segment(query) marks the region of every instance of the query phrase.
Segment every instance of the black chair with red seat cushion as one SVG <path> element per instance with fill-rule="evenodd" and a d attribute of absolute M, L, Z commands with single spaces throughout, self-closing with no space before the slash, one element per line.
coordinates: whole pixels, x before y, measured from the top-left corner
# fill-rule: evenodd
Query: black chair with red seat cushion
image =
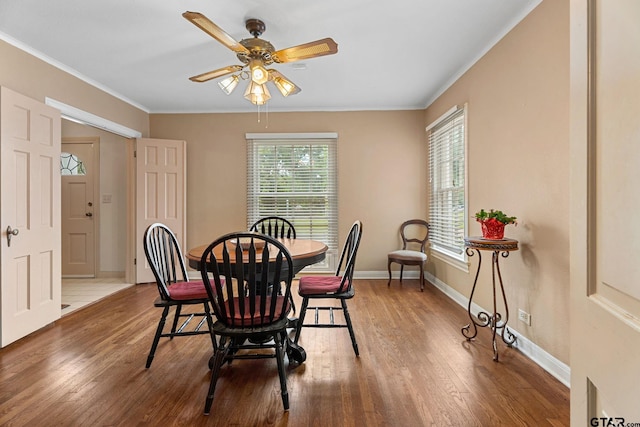
<path fill-rule="evenodd" d="M 304 276 L 300 278 L 298 293 L 303 299 L 301 310 L 297 325 L 294 341 L 297 345 L 302 327 L 331 328 L 347 328 L 349 332 L 355 354 L 359 356 L 359 352 L 346 300 L 354 297 L 355 291 L 353 284 L 353 276 L 357 252 L 362 234 L 362 223 L 358 220 L 353 223 L 344 245 L 335 276 Z M 333 305 L 327 305 L 309 306 L 310 300 L 328 300 L 326 299 L 340 300 L 340 307 Z M 315 322 L 306 324 L 304 322 L 307 310 L 315 310 Z M 334 311 L 342 310 L 346 323 L 335 323 Z M 323 321 L 319 315 L 320 310 L 329 312 L 329 321 Z"/>
<path fill-rule="evenodd" d="M 296 230 L 292 223 L 287 219 L 277 216 L 268 216 L 260 219 L 253 224 L 249 230 L 258 232 L 276 238 L 296 238 Z"/>
<path fill-rule="evenodd" d="M 214 313 L 217 319 L 213 326 L 214 333 L 220 338 L 211 363 L 212 368 L 210 385 L 205 405 L 205 414 L 209 414 L 213 401 L 215 389 L 223 364 L 238 359 L 253 359 L 276 358 L 281 388 L 281 396 L 284 408 L 288 411 L 289 403 L 283 354 L 288 354 L 289 361 L 302 363 L 306 356 L 303 350 L 289 340 L 286 330 L 289 323 L 288 315 L 292 310 L 293 302 L 291 288 L 293 277 L 293 263 L 290 253 L 281 242 L 267 235 L 255 232 L 237 232 L 225 235 L 212 242 L 203 253 L 201 260 L 202 278 L 208 293 Z M 270 286 L 271 282 L 279 286 Z"/>
<path fill-rule="evenodd" d="M 209 302 L 209 297 L 202 281 L 189 281 L 182 252 L 175 235 L 166 225 L 159 223 L 154 223 L 147 228 L 144 234 L 144 249 L 147 260 L 156 280 L 159 294 L 153 305 L 163 309 L 146 363 L 146 369 L 151 366 L 160 338 L 166 337 L 172 339 L 177 336 L 188 336 L 210 334 L 212 344 L 215 349 L 216 341 L 212 331 L 213 323 Z M 165 323 L 171 307 L 176 307 L 170 332 L 164 332 Z M 202 306 L 202 311 L 195 311 L 191 310 L 187 313 L 182 312 L 183 306 Z M 181 319 L 181 325 L 177 327 Z"/>

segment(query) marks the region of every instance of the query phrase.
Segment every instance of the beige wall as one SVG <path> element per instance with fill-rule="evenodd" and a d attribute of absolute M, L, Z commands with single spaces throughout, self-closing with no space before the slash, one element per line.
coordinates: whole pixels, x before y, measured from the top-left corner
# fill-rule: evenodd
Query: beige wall
<path fill-rule="evenodd" d="M 140 131 L 143 135 L 148 135 L 148 114 L 141 110 L 93 86 L 5 42 L 0 39 L 0 86 L 5 86 L 17 92 L 42 102 L 48 97 L 125 126 Z"/>
<path fill-rule="evenodd" d="M 558 359 L 569 364 L 569 115 L 569 2 L 545 1 L 427 109 L 425 124 L 429 124 L 453 105 L 468 103 L 468 165 L 469 235 L 480 235 L 480 228 L 474 219 L 474 213 L 481 208 L 502 210 L 518 217 L 519 226 L 507 226 L 506 235 L 519 240 L 521 249 L 500 262 L 510 308 L 510 325 Z M 432 261 L 429 268 L 441 280 L 468 297 L 473 282 L 473 274 L 467 274 L 442 262 Z M 492 307 L 490 287 L 490 255 L 485 254 L 476 301 L 484 308 Z M 516 319 L 518 307 L 532 314 L 532 326 L 527 326 Z M 471 273 L 475 273 L 478 259 L 471 257 Z"/>
<path fill-rule="evenodd" d="M 182 139 L 187 140 L 187 213 L 188 245 L 193 246 L 207 243 L 225 232 L 246 229 L 246 149 L 245 132 L 338 132 L 339 239 L 341 243 L 353 221 L 359 218 L 363 223 L 363 236 L 356 269 L 363 271 L 386 271 L 386 253 L 397 247 L 397 226 L 406 219 L 413 217 L 425 217 L 427 213 L 427 153 L 424 136 L 423 111 L 393 111 L 389 112 L 351 112 L 269 113 L 268 120 L 262 113 L 261 123 L 257 123 L 257 114 L 151 114 L 151 136 L 155 138 Z"/>

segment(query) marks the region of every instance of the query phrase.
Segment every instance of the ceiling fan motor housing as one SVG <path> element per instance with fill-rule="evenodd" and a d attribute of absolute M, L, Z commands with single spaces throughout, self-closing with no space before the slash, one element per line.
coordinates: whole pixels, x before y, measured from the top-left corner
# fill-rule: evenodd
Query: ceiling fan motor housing
<path fill-rule="evenodd" d="M 256 37 L 257 38 L 245 39 L 241 40 L 239 43 L 249 50 L 248 54 L 244 52 L 237 53 L 238 59 L 245 64 L 249 63 L 251 59 L 259 59 L 263 61 L 265 65 L 269 65 L 274 62 L 272 54 L 275 50 L 274 46 L 269 42 Z"/>

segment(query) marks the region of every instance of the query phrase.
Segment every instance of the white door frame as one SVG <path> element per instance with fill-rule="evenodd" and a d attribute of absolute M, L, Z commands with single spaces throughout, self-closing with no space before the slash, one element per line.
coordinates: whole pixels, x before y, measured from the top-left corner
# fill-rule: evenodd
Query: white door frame
<path fill-rule="evenodd" d="M 127 236 L 126 250 L 125 281 L 128 283 L 136 283 L 135 278 L 135 267 L 134 262 L 136 249 L 135 232 L 135 160 L 134 156 L 135 146 L 135 138 L 140 138 L 143 134 L 139 131 L 79 109 L 51 98 L 46 97 L 45 104 L 52 106 L 60 110 L 62 118 L 110 132 L 121 136 L 127 138 L 127 163 L 126 167 L 127 175 L 127 222 L 126 226 Z"/>

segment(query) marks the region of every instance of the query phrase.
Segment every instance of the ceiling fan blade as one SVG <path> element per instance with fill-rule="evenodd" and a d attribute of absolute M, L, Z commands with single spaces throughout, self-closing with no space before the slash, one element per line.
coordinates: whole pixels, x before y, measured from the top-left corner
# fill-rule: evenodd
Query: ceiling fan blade
<path fill-rule="evenodd" d="M 192 81 L 197 82 L 205 82 L 209 80 L 229 74 L 240 71 L 245 67 L 238 65 L 229 66 L 211 71 L 198 75 L 188 78 Z"/>
<path fill-rule="evenodd" d="M 249 53 L 249 50 L 239 43 L 223 30 L 206 17 L 200 13 L 187 11 L 182 14 L 182 16 L 227 47 L 237 53 Z"/>
<path fill-rule="evenodd" d="M 269 74 L 273 82 L 276 86 L 283 96 L 295 95 L 301 91 L 301 88 L 296 85 L 290 80 L 278 71 L 274 69 L 269 69 Z"/>
<path fill-rule="evenodd" d="M 329 38 L 323 39 L 296 46 L 287 48 L 277 51 L 272 54 L 274 61 L 278 63 L 284 63 L 334 54 L 338 52 L 338 46 L 333 39 Z"/>

